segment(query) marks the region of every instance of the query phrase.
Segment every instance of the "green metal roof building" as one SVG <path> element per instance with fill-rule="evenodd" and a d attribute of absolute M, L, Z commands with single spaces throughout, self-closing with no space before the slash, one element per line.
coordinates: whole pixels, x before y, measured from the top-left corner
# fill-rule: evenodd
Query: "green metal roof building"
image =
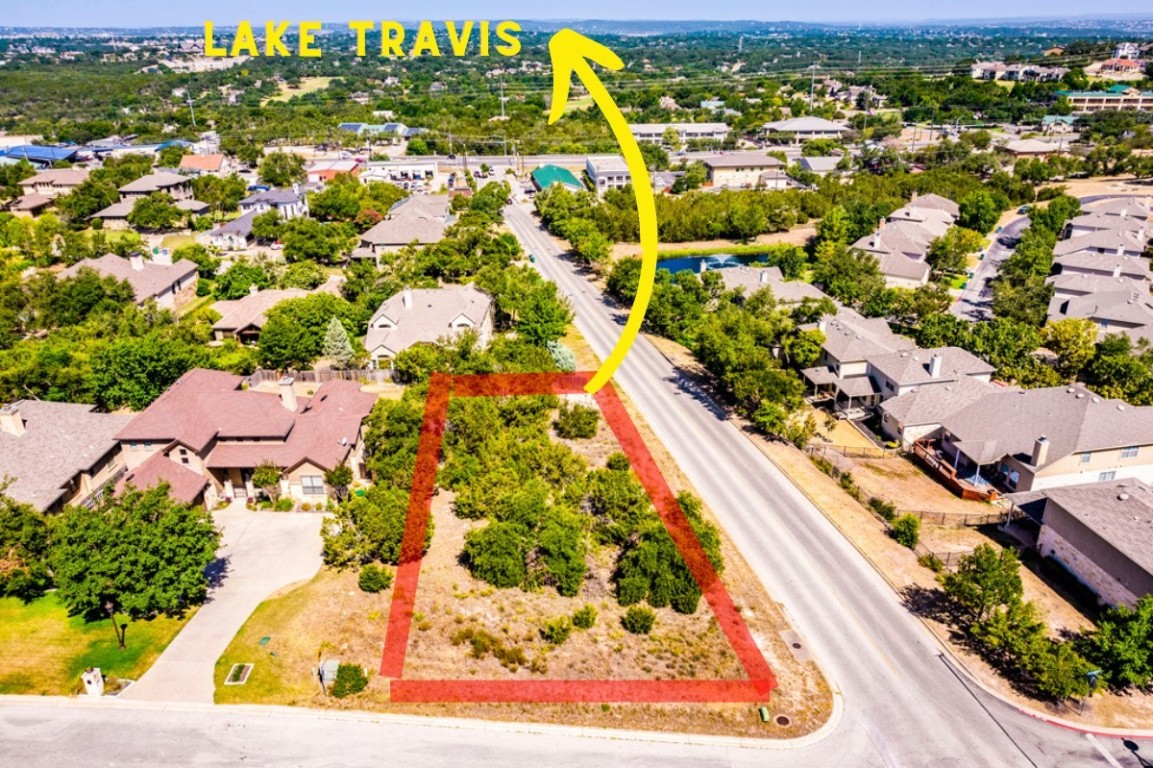
<path fill-rule="evenodd" d="M 556 184 L 560 184 L 573 191 L 582 191 L 586 188 L 570 170 L 554 165 L 541 165 L 530 174 L 537 189 L 542 191 Z"/>

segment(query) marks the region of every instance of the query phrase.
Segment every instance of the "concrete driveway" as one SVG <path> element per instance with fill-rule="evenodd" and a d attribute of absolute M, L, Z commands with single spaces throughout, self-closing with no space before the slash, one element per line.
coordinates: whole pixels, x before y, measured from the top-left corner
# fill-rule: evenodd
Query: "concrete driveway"
<path fill-rule="evenodd" d="M 257 606 L 280 588 L 313 578 L 322 564 L 320 530 L 323 515 L 318 513 L 250 512 L 239 502 L 214 513 L 214 518 L 222 531 L 222 544 L 216 565 L 220 568 L 216 586 L 210 590 L 209 598 L 143 677 L 122 694 L 121 698 L 130 700 L 212 703 L 214 695 L 214 665 L 233 638 Z"/>

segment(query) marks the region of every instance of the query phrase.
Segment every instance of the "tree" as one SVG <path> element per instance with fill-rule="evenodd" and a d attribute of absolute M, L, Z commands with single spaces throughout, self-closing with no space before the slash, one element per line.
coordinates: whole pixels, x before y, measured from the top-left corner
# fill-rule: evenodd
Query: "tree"
<path fill-rule="evenodd" d="M 266 155 L 259 165 L 259 177 L 262 182 L 279 187 L 287 186 L 305 181 L 304 158 L 294 153 L 273 152 Z"/>
<path fill-rule="evenodd" d="M 1031 228 L 1035 227 L 1043 229 L 1060 236 L 1067 221 L 1080 214 L 1081 210 L 1080 200 L 1074 197 L 1062 194 L 1050 200 L 1047 206 L 1034 208 L 1030 213 Z"/>
<path fill-rule="evenodd" d="M 40 596 L 51 586 L 52 581 L 48 566 L 49 540 L 49 530 L 46 518 L 30 505 L 18 502 L 4 493 L 6 483 L 0 482 L 0 596 L 12 596 L 27 601 Z"/>
<path fill-rule="evenodd" d="M 328 280 L 328 272 L 318 264 L 312 261 L 305 260 L 289 264 L 279 282 L 281 288 L 295 288 L 307 290 L 311 290 L 321 285 Z"/>
<path fill-rule="evenodd" d="M 559 436 L 566 439 L 589 439 L 596 435 L 599 418 L 597 409 L 575 404 L 571 406 L 562 405 L 555 423 L 555 427 Z"/>
<path fill-rule="evenodd" d="M 1147 687 L 1153 680 L 1153 594 L 1140 597 L 1134 609 L 1124 605 L 1107 609 L 1097 623 L 1097 631 L 1087 633 L 1078 640 L 1078 648 L 1089 660 L 1105 671 L 1108 681 L 1115 687 Z"/>
<path fill-rule="evenodd" d="M 339 174 L 322 192 L 309 194 L 309 210 L 312 216 L 322 221 L 348 222 L 353 220 L 361 210 L 360 184 L 353 175 Z"/>
<path fill-rule="evenodd" d="M 662 144 L 674 152 L 680 150 L 683 145 L 681 140 L 680 135 L 674 127 L 671 126 L 666 129 L 662 135 Z"/>
<path fill-rule="evenodd" d="M 288 368 L 300 369 L 307 368 L 324 353 L 324 343 L 333 317 L 342 323 L 349 338 L 362 335 L 365 321 L 364 311 L 340 297 L 319 293 L 282 302 L 267 312 L 267 321 L 260 333 L 258 354 L 262 365 L 280 370 Z"/>
<path fill-rule="evenodd" d="M 280 236 L 282 221 L 277 210 L 273 208 L 254 217 L 252 223 L 252 235 L 258 242 L 272 242 L 278 240 Z"/>
<path fill-rule="evenodd" d="M 247 192 L 246 182 L 235 173 L 223 178 L 211 175 L 198 176 L 192 180 L 192 186 L 195 199 L 207 204 L 212 212 L 218 217 L 223 213 L 235 211 Z"/>
<path fill-rule="evenodd" d="M 186 146 L 179 144 L 170 144 L 161 149 L 157 154 L 157 164 L 162 167 L 169 168 L 177 168 L 181 162 L 181 158 L 187 154 L 191 154 L 191 150 Z"/>
<path fill-rule="evenodd" d="M 125 647 L 125 636 L 115 618 L 117 613 L 144 620 L 160 614 L 178 615 L 206 599 L 208 584 L 204 569 L 214 560 L 220 536 L 209 514 L 203 509 L 173 502 L 166 483 L 144 491 L 129 487 L 119 496 L 108 495 L 95 507 L 69 507 L 51 522 L 51 550 L 50 559 L 59 598 L 71 614 L 93 619 L 99 616 L 111 617 L 121 649 Z"/>
<path fill-rule="evenodd" d="M 656 616 L 652 610 L 639 606 L 634 606 L 629 608 L 621 619 L 621 623 L 624 629 L 633 634 L 649 634 L 655 624 Z"/>
<path fill-rule="evenodd" d="M 557 296 L 555 284 L 547 283 L 540 286 L 529 294 L 520 312 L 516 326 L 518 334 L 532 345 L 543 346 L 549 342 L 558 340 L 566 334 L 568 325 L 572 318 L 572 312 L 567 302 Z"/>
<path fill-rule="evenodd" d="M 324 482 L 333 489 L 338 501 L 342 503 L 348 495 L 349 489 L 354 479 L 352 471 L 346 460 L 332 469 L 325 472 L 324 477 Z"/>
<path fill-rule="evenodd" d="M 1055 366 L 1059 374 L 1068 379 L 1076 378 L 1094 356 L 1098 331 L 1094 321 L 1082 318 L 1068 318 L 1050 323 L 1043 328 L 1041 334 L 1041 343 L 1058 357 Z"/>
<path fill-rule="evenodd" d="M 330 360 L 339 368 L 348 368 L 357 355 L 350 340 L 346 329 L 337 317 L 333 316 L 326 331 L 322 349 L 322 356 Z"/>
<path fill-rule="evenodd" d="M 971 192 L 962 199 L 959 205 L 959 217 L 957 222 L 959 226 L 975 231 L 982 235 L 987 234 L 993 229 L 1000 217 L 1001 209 L 993 195 L 982 189 L 978 189 Z"/>
<path fill-rule="evenodd" d="M 249 294 L 252 286 L 262 289 L 270 287 L 273 283 L 272 277 L 267 269 L 262 266 L 245 262 L 237 262 L 216 278 L 215 291 L 217 298 L 227 300 L 239 299 Z"/>
<path fill-rule="evenodd" d="M 907 514 L 899 517 L 892 522 L 892 535 L 895 540 L 903 546 L 914 549 L 919 541 L 920 531 L 920 519 L 913 515 Z"/>
<path fill-rule="evenodd" d="M 826 293 L 849 304 L 859 304 L 872 294 L 884 289 L 884 280 L 875 257 L 857 250 L 847 248 L 840 244 L 829 243 L 832 247 L 818 254 L 818 260 L 813 269 L 813 281 L 824 288 Z"/>
<path fill-rule="evenodd" d="M 1078 654 L 1071 643 L 1050 640 L 1025 659 L 1025 663 L 1034 678 L 1037 690 L 1059 702 L 1074 696 L 1083 697 L 1091 692 L 1088 675 L 1092 668 L 1086 660 Z"/>
<path fill-rule="evenodd" d="M 332 263 L 350 247 L 351 239 L 343 225 L 333 224 L 323 224 L 311 218 L 301 217 L 282 223 L 279 228 L 281 239 L 284 245 L 284 256 L 290 261 L 309 260 L 324 263 Z"/>
<path fill-rule="evenodd" d="M 197 243 L 190 243 L 176 249 L 172 255 L 174 261 L 187 260 L 197 265 L 199 278 L 210 279 L 214 278 L 221 265 L 221 261 L 213 255 L 207 248 Z"/>
<path fill-rule="evenodd" d="M 945 234 L 931 242 L 927 257 L 927 261 L 936 273 L 963 273 L 967 267 L 967 256 L 980 250 L 984 245 L 984 240 L 978 232 L 960 227 L 954 226 L 948 229 Z"/>
<path fill-rule="evenodd" d="M 985 621 L 996 608 L 1019 602 L 1023 593 L 1023 587 L 1019 572 L 1019 562 L 1015 552 L 1008 548 L 997 551 L 989 544 L 981 544 L 972 553 L 961 558 L 958 570 L 943 577 L 942 582 L 946 594 L 969 613 L 975 623 Z"/>
<path fill-rule="evenodd" d="M 281 479 L 283 475 L 283 470 L 270 461 L 265 460 L 254 469 L 251 480 L 254 486 L 261 489 L 274 502 L 279 499 L 281 491 Z"/>
<path fill-rule="evenodd" d="M 185 215 L 175 204 L 170 194 L 157 192 L 136 200 L 127 218 L 131 225 L 140 229 L 154 231 L 172 229 L 176 224 L 184 219 Z"/>
<path fill-rule="evenodd" d="M 336 568 L 355 567 L 377 561 L 393 564 L 398 564 L 407 513 L 408 493 L 405 489 L 378 484 L 369 488 L 363 496 L 352 496 L 339 505 L 335 514 L 325 518 L 322 528 L 323 556 L 325 563 Z M 431 520 L 426 537 L 426 549 L 432 535 Z M 406 470 L 412 466 L 406 463 Z"/>
<path fill-rule="evenodd" d="M 139 337 L 124 336 L 98 348 L 91 358 L 90 386 L 101 406 L 110 410 L 127 406 L 135 410 L 141 410 L 150 404 L 187 371 L 197 367 L 207 367 L 210 362 L 210 353 L 204 346 L 185 339 L 154 333 Z"/>

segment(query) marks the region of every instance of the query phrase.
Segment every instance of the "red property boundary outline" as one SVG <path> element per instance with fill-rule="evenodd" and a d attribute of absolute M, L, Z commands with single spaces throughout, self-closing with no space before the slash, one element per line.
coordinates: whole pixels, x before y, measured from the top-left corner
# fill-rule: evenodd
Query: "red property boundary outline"
<path fill-rule="evenodd" d="M 403 673 L 449 401 L 453 397 L 491 397 L 551 394 L 583 394 L 593 372 L 570 373 L 453 375 L 432 374 L 419 441 L 403 540 L 379 674 L 390 679 L 391 700 L 398 702 L 526 703 L 672 703 L 760 702 L 766 700 L 777 684 L 774 675 L 699 542 L 688 521 L 611 382 L 593 395 L 604 417 L 627 457 L 749 678 L 744 680 L 404 680 Z"/>

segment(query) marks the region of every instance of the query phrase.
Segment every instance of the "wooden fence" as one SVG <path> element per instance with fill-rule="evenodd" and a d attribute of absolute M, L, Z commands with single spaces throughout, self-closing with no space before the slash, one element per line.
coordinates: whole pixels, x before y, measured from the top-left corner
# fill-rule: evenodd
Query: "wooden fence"
<path fill-rule="evenodd" d="M 296 371 L 280 371 L 265 369 L 259 369 L 245 379 L 249 387 L 256 387 L 269 382 L 278 383 L 285 375 L 294 378 L 297 383 L 320 384 L 335 380 L 348 381 L 355 381 L 364 384 L 389 382 L 394 380 L 394 371 L 390 369 L 322 370 Z"/>

